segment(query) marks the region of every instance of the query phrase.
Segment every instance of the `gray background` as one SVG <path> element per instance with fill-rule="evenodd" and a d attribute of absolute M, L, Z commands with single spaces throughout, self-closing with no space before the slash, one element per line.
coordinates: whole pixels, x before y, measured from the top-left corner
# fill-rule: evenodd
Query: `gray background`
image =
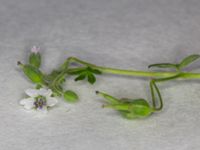
<path fill-rule="evenodd" d="M 94 91 L 99 90 L 107 92 L 118 97 L 124 97 L 135 98 L 142 97 L 146 99 L 150 99 L 148 80 L 136 78 L 125 78 L 118 76 L 105 75 L 99 78 L 96 84 L 92 86 L 84 82 L 75 83 L 71 77 L 65 85 L 67 89 L 71 89 L 79 93 L 81 101 L 75 105 L 65 103 L 60 99 L 59 105 L 53 109 L 45 116 L 24 110 L 18 103 L 20 99 L 24 97 L 24 90 L 33 86 L 22 74 L 15 64 L 19 60 L 25 62 L 31 46 L 36 45 L 41 46 L 43 57 L 43 70 L 48 72 L 59 65 L 69 56 L 75 56 L 93 63 L 100 65 L 120 68 L 146 70 L 148 64 L 159 62 L 176 62 L 188 54 L 199 53 L 200 49 L 200 0 L 98 0 L 0 0 L 0 83 L 0 146 L 2 150 L 95 150 L 185 150 L 198 150 L 200 146 L 200 85 L 200 81 L 179 81 L 160 84 L 165 104 L 162 112 L 153 115 L 146 119 L 130 121 L 122 118 L 113 110 L 101 108 L 102 98 L 95 95 Z M 192 68 L 198 72 L 199 63 L 195 63 Z"/>

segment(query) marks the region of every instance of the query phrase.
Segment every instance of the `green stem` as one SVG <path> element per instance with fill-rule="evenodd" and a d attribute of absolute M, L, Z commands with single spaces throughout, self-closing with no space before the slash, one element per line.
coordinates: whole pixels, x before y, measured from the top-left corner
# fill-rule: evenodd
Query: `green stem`
<path fill-rule="evenodd" d="M 115 74 L 120 75 L 135 76 L 142 77 L 159 78 L 166 78 L 174 76 L 178 75 L 177 74 L 177 72 L 159 72 L 143 71 L 127 70 L 111 68 L 99 66 L 86 62 L 74 57 L 71 57 L 67 59 L 68 64 L 70 62 L 75 62 L 79 63 L 83 65 L 89 66 L 95 69 L 97 69 L 104 73 Z M 200 79 L 200 73 L 192 73 L 182 72 L 180 76 L 177 78 L 188 79 Z M 69 69 L 68 72 L 73 71 Z"/>
<path fill-rule="evenodd" d="M 155 111 L 160 111 L 163 107 L 163 102 L 161 94 L 155 82 L 157 81 L 155 80 L 151 80 L 150 85 L 152 97 L 153 107 Z M 156 109 L 156 104 L 155 99 L 154 88 L 155 90 L 156 91 L 160 102 L 160 106 L 157 108 Z"/>
<path fill-rule="evenodd" d="M 152 100 L 152 104 L 155 111 L 156 109 L 156 103 L 155 99 L 154 86 L 152 81 L 150 81 L 150 88 Z"/>
<path fill-rule="evenodd" d="M 150 87 L 152 99 L 152 102 L 154 110 L 158 111 L 162 109 L 163 107 L 163 102 L 161 94 L 158 87 L 157 88 L 156 82 L 162 82 L 166 81 L 173 80 L 180 77 L 182 74 L 180 71 L 178 74 L 177 72 L 177 75 L 170 77 L 165 78 L 153 79 L 150 81 Z M 160 107 L 156 108 L 155 95 L 154 90 L 154 88 L 157 93 L 160 103 Z"/>

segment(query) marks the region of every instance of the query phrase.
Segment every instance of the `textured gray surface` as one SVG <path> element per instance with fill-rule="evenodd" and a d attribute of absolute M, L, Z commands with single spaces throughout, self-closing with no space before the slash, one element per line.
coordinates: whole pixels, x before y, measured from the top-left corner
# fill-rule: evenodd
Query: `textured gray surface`
<path fill-rule="evenodd" d="M 5 150 L 89 150 L 126 150 L 198 150 L 200 146 L 200 93 L 200 81 L 188 82 L 171 82 L 161 85 L 165 105 L 163 111 L 148 118 L 143 120 L 136 120 L 130 121 L 122 118 L 114 111 L 101 108 L 102 103 L 100 98 L 95 95 L 94 91 L 98 89 L 120 97 L 126 97 L 135 98 L 139 97 L 150 98 L 147 80 L 143 80 L 136 78 L 122 78 L 118 76 L 113 77 L 109 75 L 103 76 L 99 78 L 96 85 L 91 86 L 82 82 L 74 83 L 71 78 L 67 83 L 66 87 L 74 90 L 79 93 L 81 100 L 77 105 L 63 103 L 61 99 L 59 106 L 51 110 L 47 116 L 40 116 L 34 113 L 27 112 L 17 104 L 22 97 L 25 89 L 32 87 L 16 66 L 17 60 L 25 60 L 28 53 L 28 49 L 33 45 L 40 45 L 43 51 L 43 70 L 49 71 L 60 64 L 69 56 L 75 56 L 88 61 L 101 65 L 122 68 L 146 69 L 146 66 L 150 63 L 171 61 L 175 62 L 188 54 L 200 52 L 200 0 L 194 0 L 82 0 L 0 0 L 0 76 L 1 86 L 0 95 L 0 149 Z M 199 72 L 198 62 L 192 68 Z"/>

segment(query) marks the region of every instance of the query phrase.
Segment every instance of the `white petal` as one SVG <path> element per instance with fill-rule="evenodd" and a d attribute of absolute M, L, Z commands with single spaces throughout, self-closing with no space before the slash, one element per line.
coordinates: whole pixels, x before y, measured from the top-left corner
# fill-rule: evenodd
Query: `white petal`
<path fill-rule="evenodd" d="M 49 97 L 47 100 L 47 106 L 50 106 L 51 107 L 57 104 L 58 103 L 57 99 L 53 98 L 54 97 Z"/>
<path fill-rule="evenodd" d="M 53 93 L 51 89 L 48 89 L 48 91 L 46 95 L 46 97 L 51 97 L 52 93 Z"/>
<path fill-rule="evenodd" d="M 28 109 L 32 109 L 34 106 L 34 98 L 30 98 L 32 97 L 26 99 L 22 99 L 20 102 L 20 104 L 24 106 L 24 108 Z"/>
<path fill-rule="evenodd" d="M 30 102 L 30 101 L 34 102 L 34 98 L 30 97 L 28 98 L 27 98 L 20 100 L 19 104 L 20 102 L 20 105 L 24 105 L 28 102 L 26 101 Z"/>
<path fill-rule="evenodd" d="M 27 89 L 25 92 L 28 96 L 33 97 L 35 97 L 39 95 L 39 90 L 33 89 Z"/>
<path fill-rule="evenodd" d="M 52 90 L 50 89 L 46 90 L 48 89 L 41 88 L 39 92 L 39 94 L 45 97 L 48 97 L 52 95 Z"/>

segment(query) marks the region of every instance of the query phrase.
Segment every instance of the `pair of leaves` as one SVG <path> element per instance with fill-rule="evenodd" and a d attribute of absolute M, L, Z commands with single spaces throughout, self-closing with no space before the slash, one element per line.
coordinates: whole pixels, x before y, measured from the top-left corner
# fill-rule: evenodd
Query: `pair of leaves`
<path fill-rule="evenodd" d="M 101 71 L 100 71 L 96 69 L 94 69 L 90 67 L 85 67 L 87 68 L 82 68 L 78 70 L 71 73 L 69 74 L 75 75 L 79 75 L 75 78 L 75 82 L 76 81 L 87 79 L 87 80 L 90 84 L 94 84 L 96 82 L 96 78 L 95 75 L 99 75 L 102 74 Z"/>
<path fill-rule="evenodd" d="M 165 63 L 153 64 L 148 66 L 148 68 L 154 67 L 163 68 L 173 68 L 177 70 L 180 70 L 186 67 L 195 61 L 200 58 L 200 55 L 196 54 L 192 55 L 191 55 L 183 59 L 179 64 Z"/>

